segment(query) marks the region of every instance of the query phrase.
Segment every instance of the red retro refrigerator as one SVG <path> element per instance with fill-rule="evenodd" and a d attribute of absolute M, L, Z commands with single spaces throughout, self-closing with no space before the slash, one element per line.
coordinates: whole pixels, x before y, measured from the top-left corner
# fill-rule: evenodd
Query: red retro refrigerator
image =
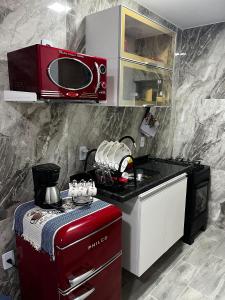
<path fill-rule="evenodd" d="M 26 241 L 21 237 L 17 235 L 16 240 L 21 291 L 22 300 L 82 300 L 86 299 L 95 300 L 119 300 L 121 297 L 121 211 L 116 206 L 110 205 L 104 209 L 70 223 L 61 228 L 56 234 L 54 241 L 55 258 L 54 260 L 45 252 L 37 251 Z"/>

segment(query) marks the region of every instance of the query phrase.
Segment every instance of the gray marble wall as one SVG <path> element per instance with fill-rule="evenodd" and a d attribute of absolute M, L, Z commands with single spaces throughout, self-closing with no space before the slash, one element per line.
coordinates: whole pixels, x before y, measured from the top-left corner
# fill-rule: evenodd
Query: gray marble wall
<path fill-rule="evenodd" d="M 210 220 L 216 222 L 224 229 L 225 221 L 225 161 L 224 157 L 225 151 L 225 73 L 225 23 L 206 26 L 185 30 L 179 34 L 177 52 L 185 54 L 182 56 L 177 56 L 176 71 L 176 77 L 172 111 L 171 130 L 169 140 L 172 144 L 172 155 L 175 157 L 179 156 L 193 160 L 194 159 L 201 160 L 202 162 L 211 166 L 212 176 L 210 210 Z"/>
<path fill-rule="evenodd" d="M 81 169 L 83 165 L 78 159 L 79 145 L 85 145 L 91 148 L 97 147 L 100 142 L 105 139 L 117 139 L 124 135 L 131 135 L 139 142 L 140 136 L 138 129 L 146 109 L 118 108 L 111 108 L 88 105 L 64 104 L 29 104 L 5 103 L 0 99 L 0 241 L 0 254 L 14 248 L 14 234 L 12 230 L 13 211 L 21 203 L 33 198 L 33 190 L 31 171 L 31 166 L 38 163 L 53 162 L 61 166 L 61 173 L 59 185 L 62 189 L 67 187 L 68 176 Z M 48 9 L 47 5 L 53 1 L 37 0 L 13 0 L 9 1 L 3 0 L 0 4 L 0 89 L 9 88 L 7 68 L 6 53 L 13 50 L 40 42 L 43 37 L 52 40 L 56 46 L 64 48 L 82 51 L 85 46 L 84 15 L 122 3 L 116 0 L 100 1 L 62 0 L 57 2 L 70 5 L 73 9 L 67 14 L 58 14 Z M 160 132 L 155 139 L 147 139 L 147 145 L 143 150 L 138 147 L 136 155 L 157 152 L 163 156 L 170 144 L 160 143 L 160 139 L 165 135 L 164 127 L 169 129 L 170 109 L 158 109 L 156 114 L 160 122 Z M 10 295 L 15 299 L 19 299 L 19 285 L 17 272 L 12 269 L 4 272 L 0 259 L 0 293 Z M 153 18 L 170 27 L 172 26 L 147 10 L 128 0 L 123 3 Z"/>

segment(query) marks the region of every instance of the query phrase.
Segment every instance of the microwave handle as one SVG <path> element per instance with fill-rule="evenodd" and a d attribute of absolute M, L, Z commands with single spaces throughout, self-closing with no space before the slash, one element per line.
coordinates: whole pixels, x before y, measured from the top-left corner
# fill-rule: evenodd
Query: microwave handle
<path fill-rule="evenodd" d="M 95 62 L 95 65 L 97 73 L 97 82 L 95 92 L 96 94 L 98 90 L 100 85 L 100 73 L 99 66 L 97 62 Z"/>

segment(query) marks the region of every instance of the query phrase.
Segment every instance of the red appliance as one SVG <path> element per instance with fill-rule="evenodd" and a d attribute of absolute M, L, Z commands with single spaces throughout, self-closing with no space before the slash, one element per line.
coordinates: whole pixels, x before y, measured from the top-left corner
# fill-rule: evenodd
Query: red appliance
<path fill-rule="evenodd" d="M 38 44 L 8 53 L 8 63 L 10 87 L 11 90 L 33 92 L 37 93 L 38 97 L 51 99 L 52 98 L 62 98 L 78 100 L 94 100 L 99 101 L 106 100 L 106 59 L 98 57 L 89 56 L 71 51 Z"/>
<path fill-rule="evenodd" d="M 70 223 L 66 225 L 57 232 L 54 245 L 55 253 L 55 258 L 54 262 L 47 253 L 37 251 L 26 241 L 21 236 L 16 236 L 16 241 L 18 257 L 18 262 L 22 300 L 74 300 L 78 299 L 103 300 L 119 300 L 121 296 L 121 210 L 115 206 L 109 206 L 104 209 Z"/>

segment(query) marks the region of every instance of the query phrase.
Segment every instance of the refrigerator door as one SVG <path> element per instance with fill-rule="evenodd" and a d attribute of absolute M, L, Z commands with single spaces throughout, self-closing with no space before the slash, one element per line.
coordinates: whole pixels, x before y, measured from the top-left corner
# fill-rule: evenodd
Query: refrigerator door
<path fill-rule="evenodd" d="M 121 214 L 119 209 L 114 206 L 108 206 L 108 213 L 105 208 L 104 211 L 96 213 L 98 222 L 98 226 L 96 225 L 94 213 L 93 214 L 82 219 L 82 224 L 77 224 L 72 226 L 67 230 L 68 234 L 72 231 L 77 231 L 82 232 L 82 228 L 87 231 L 90 226 L 91 230 L 90 233 L 86 234 L 78 239 L 75 238 L 70 244 L 56 244 L 56 262 L 57 276 L 60 290 L 65 293 L 75 286 L 76 286 L 91 276 L 101 268 L 117 254 L 121 251 L 122 246 L 121 239 Z M 106 222 L 107 214 L 110 214 L 111 210 L 111 222 Z M 117 213 L 112 220 L 113 212 L 116 208 Z M 103 218 L 101 226 L 99 227 L 100 221 L 98 220 Z"/>
<path fill-rule="evenodd" d="M 121 300 L 121 256 L 118 257 L 105 266 L 105 267 L 95 274 L 88 280 L 87 280 L 82 284 L 71 290 L 70 292 L 63 294 L 60 293 L 60 300 L 82 300 L 86 299 L 91 300 Z"/>

